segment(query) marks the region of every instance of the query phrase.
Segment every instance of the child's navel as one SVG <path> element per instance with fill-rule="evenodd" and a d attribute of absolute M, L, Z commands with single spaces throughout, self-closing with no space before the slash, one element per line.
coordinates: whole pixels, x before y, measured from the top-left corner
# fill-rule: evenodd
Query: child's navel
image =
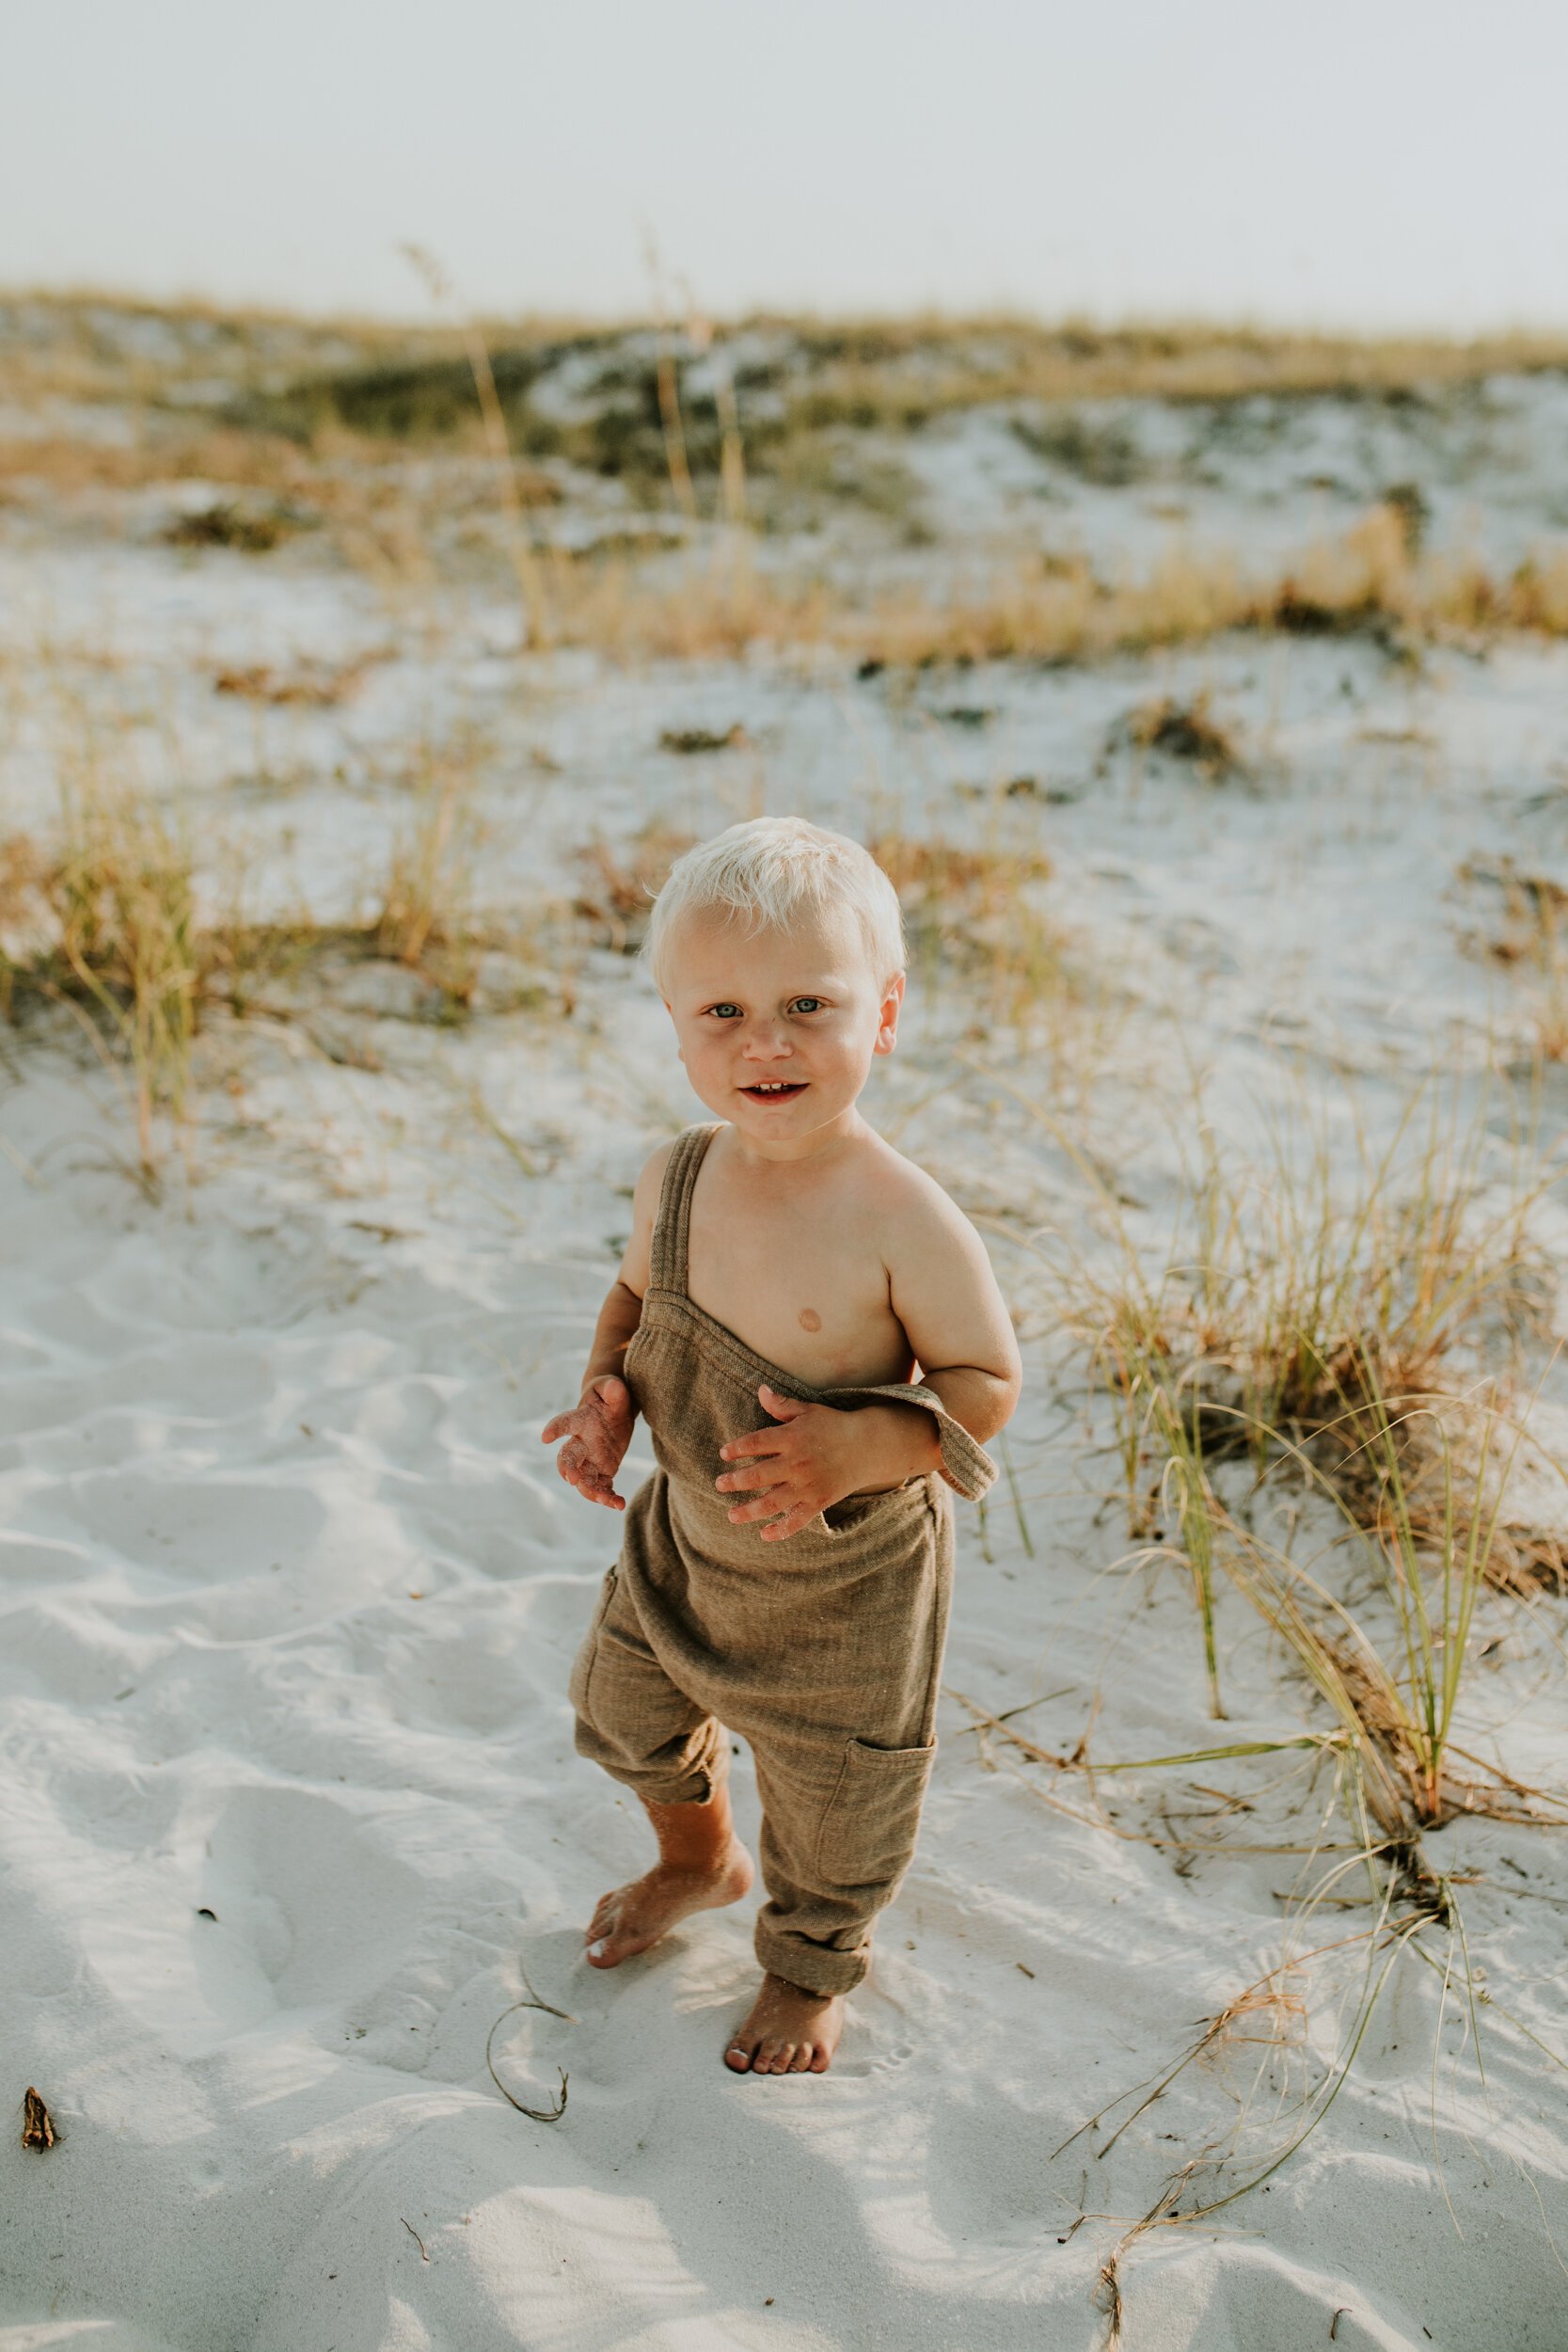
<path fill-rule="evenodd" d="M 813 1309 L 809 1307 L 800 1310 L 798 1320 L 801 1327 L 808 1332 L 818 1332 L 821 1327 L 821 1316 Z"/>

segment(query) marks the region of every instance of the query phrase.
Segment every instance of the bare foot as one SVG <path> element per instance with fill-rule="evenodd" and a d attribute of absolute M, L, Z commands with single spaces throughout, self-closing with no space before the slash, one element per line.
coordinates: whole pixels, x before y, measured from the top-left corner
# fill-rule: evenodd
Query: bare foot
<path fill-rule="evenodd" d="M 733 2072 L 778 2074 L 809 2071 L 821 2074 L 829 2069 L 842 2032 L 844 2007 L 843 1996 L 814 1994 L 768 1972 L 749 2014 L 725 2049 L 724 2062 Z"/>
<path fill-rule="evenodd" d="M 742 1898 L 752 1884 L 753 1871 L 750 1856 L 737 1840 L 732 1839 L 728 1848 L 712 1860 L 683 1866 L 662 1859 L 642 1877 L 603 1896 L 586 1932 L 588 1961 L 595 1967 L 609 1969 L 654 1946 L 680 1919 L 699 1910 L 724 1906 Z"/>

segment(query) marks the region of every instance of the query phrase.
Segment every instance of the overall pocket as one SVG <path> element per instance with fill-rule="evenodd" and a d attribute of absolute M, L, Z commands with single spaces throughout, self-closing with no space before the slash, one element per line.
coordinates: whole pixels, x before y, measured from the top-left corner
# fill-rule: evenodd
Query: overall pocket
<path fill-rule="evenodd" d="M 599 1645 L 600 1632 L 614 1598 L 618 1581 L 618 1569 L 612 1566 L 606 1574 L 592 1620 L 575 1659 L 568 1682 L 568 1697 L 576 1712 L 586 1721 L 589 1715 L 589 1692 Z"/>
<path fill-rule="evenodd" d="M 936 1752 L 936 1741 L 911 1748 L 881 1749 L 853 1739 L 846 1741 L 843 1764 L 819 1825 L 815 1863 L 824 1883 L 844 1888 L 894 1890 L 904 1873 L 913 1853 L 921 1812 Z"/>

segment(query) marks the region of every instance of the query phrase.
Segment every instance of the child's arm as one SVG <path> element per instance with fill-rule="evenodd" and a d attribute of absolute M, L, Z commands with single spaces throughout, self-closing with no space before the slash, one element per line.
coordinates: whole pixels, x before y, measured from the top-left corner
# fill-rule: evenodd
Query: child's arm
<path fill-rule="evenodd" d="M 982 1241 L 967 1218 L 935 1183 L 921 1176 L 907 1216 L 891 1221 L 887 1251 L 890 1301 L 916 1356 L 924 1384 L 935 1391 L 948 1411 L 982 1446 L 1010 1421 L 1022 1391 L 1022 1364 L 1014 1329 Z M 923 1434 L 928 1446 L 936 1443 L 936 1432 L 928 1427 Z M 891 1406 L 895 1418 L 910 1418 Z"/>
<path fill-rule="evenodd" d="M 559 1474 L 587 1499 L 618 1511 L 626 1507 L 612 1482 L 630 1440 L 636 1416 L 635 1402 L 621 1374 L 626 1351 L 640 1324 L 643 1298 L 649 1279 L 652 1228 L 670 1151 L 668 1145 L 653 1155 L 641 1172 L 634 1196 L 633 1228 L 617 1278 L 600 1309 L 578 1407 L 550 1419 L 540 1435 L 546 1445 L 566 1438 L 557 1458 Z"/>
<path fill-rule="evenodd" d="M 910 1341 L 924 1384 L 939 1396 L 947 1412 L 982 1444 L 1010 1420 L 1022 1387 L 1022 1368 L 1012 1326 L 979 1236 L 941 1188 L 907 1165 L 883 1232 L 890 1302 Z M 721 1449 L 722 1457 L 745 1466 L 722 1473 L 716 1482 L 721 1491 L 764 1490 L 729 1512 L 732 1521 L 767 1520 L 762 1540 L 778 1541 L 799 1532 L 816 1514 L 861 1488 L 896 1485 L 911 1476 L 943 1470 L 939 1430 L 931 1412 L 893 1405 L 845 1409 L 807 1405 L 764 1389 L 759 1401 L 781 1425 L 731 1442 Z"/>

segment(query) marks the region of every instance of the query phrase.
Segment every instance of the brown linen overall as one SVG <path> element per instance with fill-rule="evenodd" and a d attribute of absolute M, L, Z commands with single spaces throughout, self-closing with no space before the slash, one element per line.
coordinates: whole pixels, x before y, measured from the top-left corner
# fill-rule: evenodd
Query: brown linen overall
<path fill-rule="evenodd" d="M 763 1806 L 761 1862 L 768 1895 L 754 1937 L 762 1966 L 795 1985 L 824 1994 L 851 1991 L 867 1972 L 872 1919 L 894 1897 L 911 1860 L 935 1749 L 934 1716 L 948 1613 L 954 1546 L 949 1486 L 933 1471 L 891 1490 L 848 1496 L 779 1547 L 762 1544 L 758 1522 L 736 1525 L 726 1516 L 736 1498 L 715 1491 L 722 1443 L 768 1424 L 756 1392 L 763 1383 L 800 1400 L 848 1409 L 894 1401 L 933 1413 L 948 1478 L 969 1499 L 982 1495 L 997 1474 L 988 1455 L 924 1384 L 817 1390 L 758 1356 L 687 1295 L 691 1196 L 716 1125 L 684 1132 L 668 1163 L 652 1241 L 650 1286 L 624 1363 L 626 1381 L 651 1433 L 657 1469 L 627 1506 L 622 1549 L 571 1676 L 578 1750 L 644 1798 L 658 1804 L 706 1800 L 724 1778 L 729 1752 L 721 1723 L 751 1743 Z"/>

